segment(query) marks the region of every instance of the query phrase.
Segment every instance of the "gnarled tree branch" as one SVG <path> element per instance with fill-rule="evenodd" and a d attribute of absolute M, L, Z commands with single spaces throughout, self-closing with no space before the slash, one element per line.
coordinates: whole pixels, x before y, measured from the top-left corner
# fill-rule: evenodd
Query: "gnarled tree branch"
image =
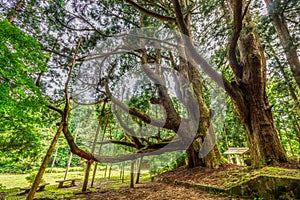
<path fill-rule="evenodd" d="M 172 22 L 175 23 L 176 21 L 176 19 L 171 17 L 164 16 L 149 10 L 143 7 L 135 2 L 131 0 L 125 0 L 128 4 L 137 9 L 141 12 L 148 15 L 158 19 L 162 21 Z"/>
<path fill-rule="evenodd" d="M 230 64 L 234 74 L 239 79 L 238 81 L 242 79 L 242 66 L 237 60 L 236 53 L 237 43 L 242 29 L 243 11 L 243 1 L 233 1 L 235 5 L 233 7 L 233 15 L 234 25 L 233 32 L 229 45 L 228 53 L 229 61 Z"/>

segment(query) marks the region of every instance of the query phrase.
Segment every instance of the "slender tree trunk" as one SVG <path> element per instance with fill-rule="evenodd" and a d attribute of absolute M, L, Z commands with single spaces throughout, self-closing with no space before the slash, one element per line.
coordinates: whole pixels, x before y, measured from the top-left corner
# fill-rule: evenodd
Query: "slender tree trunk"
<path fill-rule="evenodd" d="M 296 92 L 294 87 L 291 83 L 287 74 L 284 70 L 284 68 L 279 61 L 279 59 L 277 58 L 275 58 L 278 64 L 280 70 L 283 75 L 283 76 L 288 87 L 292 98 L 293 98 L 295 104 L 294 108 L 295 106 L 296 113 L 299 120 L 300 118 L 300 103 L 299 98 L 296 94 Z"/>
<path fill-rule="evenodd" d="M 122 164 L 120 165 L 120 177 L 119 177 L 121 181 L 121 177 L 122 177 Z M 123 163 L 123 162 L 122 162 Z"/>
<path fill-rule="evenodd" d="M 67 176 L 71 163 L 72 159 L 72 155 L 73 155 L 71 151 L 70 150 L 70 154 L 67 165 L 64 177 L 64 180 L 66 180 Z"/>
<path fill-rule="evenodd" d="M 265 2 L 268 8 L 268 12 L 272 21 L 272 25 L 273 24 L 278 35 L 280 40 L 280 42 L 284 50 L 285 55 L 293 75 L 297 84 L 300 90 L 300 63 L 299 58 L 297 54 L 297 48 L 293 41 L 289 31 L 285 17 L 283 13 L 281 13 L 280 9 L 279 11 L 276 4 L 277 3 L 272 0 L 265 0 Z"/>
<path fill-rule="evenodd" d="M 286 71 L 283 64 L 281 63 L 279 58 L 276 53 L 274 48 L 271 45 L 270 50 L 272 54 L 272 58 L 273 56 L 275 60 L 279 69 L 283 76 L 286 84 L 287 84 L 290 94 L 294 101 L 296 112 L 298 116 L 299 120 L 300 118 L 300 104 L 299 97 L 297 95 L 297 91 L 295 87 L 293 85 L 290 79 L 289 75 Z M 267 41 L 270 42 L 272 41 Z"/>
<path fill-rule="evenodd" d="M 224 124 L 224 130 L 225 142 L 227 150 L 229 147 L 229 145 L 227 133 L 227 129 L 225 123 Z"/>
<path fill-rule="evenodd" d="M 122 164 L 122 169 L 121 170 L 122 174 L 121 179 L 122 179 L 122 183 L 124 183 L 124 179 L 125 173 L 124 175 L 125 171 L 125 161 L 123 161 Z M 126 151 L 124 147 L 124 155 Z M 126 142 L 126 137 L 125 140 Z"/>
<path fill-rule="evenodd" d="M 62 132 L 63 126 L 61 123 L 55 135 L 49 148 L 41 166 L 38 173 L 35 178 L 34 182 L 32 185 L 28 195 L 26 199 L 27 200 L 32 200 L 34 197 L 36 191 L 39 185 L 44 173 L 51 156 L 52 153 L 58 140 L 60 133 Z"/>

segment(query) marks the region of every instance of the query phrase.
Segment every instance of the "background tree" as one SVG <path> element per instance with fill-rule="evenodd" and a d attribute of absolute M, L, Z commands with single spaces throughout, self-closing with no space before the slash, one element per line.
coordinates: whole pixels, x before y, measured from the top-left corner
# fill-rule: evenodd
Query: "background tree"
<path fill-rule="evenodd" d="M 0 74 L 0 82 L 1 86 L 0 93 L 0 141 L 1 164 L 8 163 L 29 157 L 34 158 L 41 152 L 41 144 L 43 136 L 49 131 L 42 125 L 47 116 L 43 116 L 45 109 L 45 103 L 43 95 L 35 85 L 33 77 L 36 72 L 46 71 L 46 65 L 45 61 L 48 56 L 43 53 L 39 44 L 36 40 L 12 25 L 5 19 L 0 22 L 1 31 L 0 29 L 0 65 L 1 69 Z"/>

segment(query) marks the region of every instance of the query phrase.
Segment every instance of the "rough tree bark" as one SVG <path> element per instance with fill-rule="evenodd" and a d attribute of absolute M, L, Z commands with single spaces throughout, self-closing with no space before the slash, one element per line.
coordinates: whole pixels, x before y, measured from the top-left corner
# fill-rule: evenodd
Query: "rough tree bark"
<path fill-rule="evenodd" d="M 277 131 L 275 127 L 271 109 L 271 107 L 268 102 L 266 91 L 266 59 L 264 53 L 264 48 L 259 40 L 259 36 L 256 28 L 251 20 L 250 12 L 246 10 L 246 1 L 230 1 L 230 7 L 232 8 L 235 25 L 234 26 L 234 31 L 229 48 L 229 56 L 231 67 L 232 67 L 236 77 L 236 81 L 232 83 L 234 89 L 234 93 L 231 96 L 246 131 L 253 167 L 259 167 L 268 164 L 287 161 L 286 155 L 280 143 Z M 237 43 L 241 62 L 237 62 L 236 54 L 235 50 Z"/>
<path fill-rule="evenodd" d="M 278 36 L 280 40 L 280 42 L 284 50 L 285 55 L 295 80 L 300 90 L 300 63 L 299 58 L 297 52 L 297 48 L 293 41 L 293 40 L 290 34 L 289 30 L 283 11 L 279 10 L 277 7 L 277 3 L 272 0 L 265 0 L 272 23 L 274 26 Z"/>
<path fill-rule="evenodd" d="M 268 103 L 265 87 L 266 87 L 266 60 L 264 54 L 264 49 L 260 42 L 256 28 L 251 23 L 251 17 L 249 13 L 244 11 L 248 8 L 245 1 L 233 1 L 228 3 L 233 11 L 232 13 L 234 21 L 234 28 L 229 48 L 229 61 L 236 80 L 232 82 L 230 82 L 216 72 L 198 53 L 189 39 L 185 39 L 185 45 L 188 50 L 188 54 L 193 58 L 195 62 L 201 66 L 205 73 L 211 77 L 218 85 L 223 86 L 232 99 L 237 109 L 242 122 L 246 130 L 252 161 L 253 167 L 259 167 L 265 164 L 268 164 L 287 161 L 285 153 L 279 142 L 277 131 L 274 124 L 271 108 Z M 188 35 L 189 31 L 184 19 L 179 1 L 177 0 L 172 0 L 176 16 L 177 23 L 181 33 Z M 236 51 L 238 40 L 239 42 L 239 49 L 241 62 L 238 63 Z M 247 19 L 243 25 L 243 17 Z"/>
<path fill-rule="evenodd" d="M 198 130 L 193 142 L 186 151 L 188 159 L 188 167 L 192 167 L 201 166 L 212 168 L 217 168 L 221 163 L 225 162 L 221 155 L 217 144 L 212 140 L 210 145 L 212 148 L 210 152 L 201 159 L 199 155 L 199 151 L 208 133 L 215 136 L 215 133 L 212 127 L 210 127 L 210 112 L 204 100 L 203 93 L 203 84 L 200 72 L 194 63 L 187 63 L 187 54 L 186 50 L 182 46 L 178 48 L 178 49 L 182 57 L 179 65 L 176 69 L 184 78 L 192 84 L 193 89 L 198 101 L 199 111 L 200 115 L 199 116 Z M 191 14 L 187 13 L 184 19 L 184 21 L 187 30 L 184 33 L 184 37 L 192 38 L 191 23 Z M 181 8 L 175 6 L 175 10 L 177 18 L 182 17 Z M 182 3 L 184 9 L 188 7 L 188 2 L 184 0 Z M 177 3 L 173 1 L 174 5 Z"/>

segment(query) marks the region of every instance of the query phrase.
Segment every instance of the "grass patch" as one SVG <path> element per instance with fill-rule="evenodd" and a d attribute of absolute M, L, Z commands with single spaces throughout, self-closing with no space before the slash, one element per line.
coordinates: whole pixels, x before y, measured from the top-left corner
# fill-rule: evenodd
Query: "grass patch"
<path fill-rule="evenodd" d="M 39 199 L 61 199 L 74 197 L 75 193 L 81 191 L 81 186 L 79 189 L 78 187 L 58 188 L 58 183 L 54 182 L 57 180 L 63 180 L 65 173 L 64 169 L 56 169 L 51 172 L 47 170 L 48 173 L 45 173 L 43 177 L 46 183 L 50 183 L 51 184 L 45 187 L 45 191 L 35 193 L 35 198 Z M 24 178 L 30 174 L 0 174 L 0 186 L 1 184 L 0 192 L 5 192 L 5 199 L 10 200 L 25 200 L 27 194 L 21 195 L 17 195 L 23 192 L 19 189 L 21 188 L 30 186 L 26 179 Z M 93 188 L 88 187 L 88 190 L 95 191 L 100 188 L 101 189 L 118 189 L 122 187 L 128 187 L 129 185 L 130 172 L 129 168 L 125 170 L 124 182 L 121 181 L 120 176 L 120 170 L 116 167 L 112 167 L 110 179 L 108 179 L 108 169 L 107 171 L 106 178 L 104 178 L 105 170 L 105 166 L 99 166 L 96 175 L 95 182 L 101 187 Z M 69 170 L 67 178 L 77 178 L 81 179 L 81 185 L 84 178 L 84 171 L 80 170 L 80 171 Z M 148 170 L 141 170 L 140 182 L 150 181 L 150 176 Z M 93 179 L 92 178 L 93 168 L 90 173 L 89 180 Z M 89 185 L 90 186 L 90 180 Z"/>

